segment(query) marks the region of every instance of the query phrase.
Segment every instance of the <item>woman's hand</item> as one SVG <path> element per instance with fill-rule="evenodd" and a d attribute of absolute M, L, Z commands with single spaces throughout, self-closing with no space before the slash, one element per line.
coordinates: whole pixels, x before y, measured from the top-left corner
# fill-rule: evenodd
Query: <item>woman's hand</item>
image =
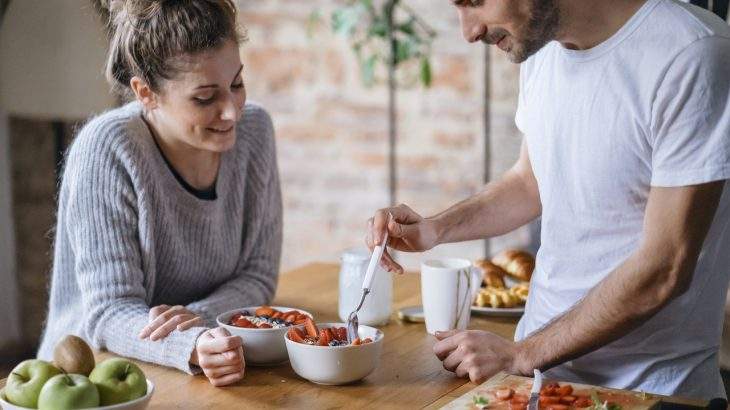
<path fill-rule="evenodd" d="M 243 355 L 243 350 L 242 339 L 237 336 L 232 336 L 226 329 L 219 327 L 204 332 L 199 337 L 196 344 L 196 348 L 191 357 L 190 362 L 201 367 L 204 373 L 212 385 L 218 387 L 228 385 L 237 382 L 243 378 L 245 371 L 245 361 Z"/>
<path fill-rule="evenodd" d="M 193 327 L 203 325 L 202 318 L 180 305 L 173 306 L 165 305 L 160 305 L 152 308 L 149 313 L 149 322 L 141 331 L 139 335 L 140 339 L 148 338 L 153 341 L 164 338 L 175 330 L 183 331 Z"/>

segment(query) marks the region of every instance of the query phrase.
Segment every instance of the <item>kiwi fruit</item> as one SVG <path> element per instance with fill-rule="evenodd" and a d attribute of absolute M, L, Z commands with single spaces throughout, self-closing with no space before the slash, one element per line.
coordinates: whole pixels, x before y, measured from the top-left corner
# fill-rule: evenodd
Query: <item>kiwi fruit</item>
<path fill-rule="evenodd" d="M 87 377 L 95 367 L 95 361 L 93 353 L 88 344 L 81 338 L 74 335 L 67 335 L 58 342 L 54 349 L 54 364 L 66 373 L 81 374 Z"/>

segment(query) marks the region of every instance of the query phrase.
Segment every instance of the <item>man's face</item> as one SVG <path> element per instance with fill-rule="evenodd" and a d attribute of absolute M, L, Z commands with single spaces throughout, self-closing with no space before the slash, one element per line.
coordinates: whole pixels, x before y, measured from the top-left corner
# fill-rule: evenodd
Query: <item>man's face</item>
<path fill-rule="evenodd" d="M 508 54 L 509 59 L 515 63 L 521 63 L 548 43 L 555 38 L 559 23 L 559 11 L 557 5 L 557 0 L 450 0 L 457 7 L 465 40 L 472 42 L 480 41 L 497 46 Z"/>

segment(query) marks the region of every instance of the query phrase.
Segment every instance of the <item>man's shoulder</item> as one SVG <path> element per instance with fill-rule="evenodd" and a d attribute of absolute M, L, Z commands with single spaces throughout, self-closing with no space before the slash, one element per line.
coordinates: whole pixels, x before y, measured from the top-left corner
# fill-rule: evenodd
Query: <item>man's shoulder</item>
<path fill-rule="evenodd" d="M 730 26 L 715 14 L 703 8 L 677 0 L 659 0 L 657 5 L 642 26 L 638 34 L 645 39 L 655 43 L 663 44 L 665 53 L 671 49 L 679 51 L 701 40 L 710 39 L 730 39 Z"/>

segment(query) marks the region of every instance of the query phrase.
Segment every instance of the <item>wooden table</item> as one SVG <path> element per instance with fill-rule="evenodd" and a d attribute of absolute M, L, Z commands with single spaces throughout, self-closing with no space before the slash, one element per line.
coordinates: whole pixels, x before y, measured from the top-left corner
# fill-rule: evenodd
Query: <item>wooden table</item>
<path fill-rule="evenodd" d="M 393 316 L 389 325 L 380 328 L 384 333 L 384 346 L 379 367 L 363 381 L 353 385 L 341 386 L 322 386 L 306 381 L 295 374 L 289 364 L 265 368 L 247 366 L 245 378 L 236 385 L 223 388 L 214 388 L 204 376 L 191 377 L 179 371 L 142 363 L 141 368 L 158 386 L 151 403 L 150 409 L 183 408 L 197 409 L 204 408 L 230 409 L 237 408 L 398 408 L 423 408 L 435 403 L 463 385 L 470 385 L 467 380 L 458 378 L 444 369 L 431 350 L 435 339 L 426 333 L 424 324 L 403 323 L 397 320 L 396 313 L 398 308 L 420 304 L 420 275 L 410 273 L 394 278 Z M 312 313 L 318 321 L 338 321 L 338 282 L 339 266 L 332 264 L 311 264 L 284 274 L 280 278 L 279 287 L 273 304 L 300 308 Z M 516 319 L 495 319 L 487 320 L 474 317 L 471 323 L 472 328 L 488 329 L 505 337 L 513 337 Z M 109 353 L 101 353 L 100 357 L 108 357 Z"/>
<path fill-rule="evenodd" d="M 394 291 L 393 316 L 389 325 L 381 327 L 385 337 L 380 366 L 362 382 L 344 386 L 322 386 L 311 383 L 297 376 L 288 364 L 275 367 L 247 367 L 245 378 L 236 385 L 220 388 L 212 387 L 204 376 L 191 377 L 179 371 L 150 364 L 138 362 L 146 374 L 157 386 L 149 409 L 168 409 L 299 408 L 438 408 L 476 387 L 466 379 L 460 379 L 444 369 L 431 350 L 436 339 L 426 333 L 424 324 L 403 323 L 396 319 L 396 311 L 404 306 L 420 305 L 419 274 L 408 273 L 394 278 Z M 312 313 L 318 321 L 340 321 L 337 314 L 339 265 L 330 264 L 311 264 L 281 276 L 274 304 L 304 309 Z M 507 338 L 513 338 L 517 320 L 513 318 L 488 318 L 473 316 L 469 328 L 488 330 Z M 97 354 L 97 359 L 104 359 L 113 355 L 105 352 Z"/>

